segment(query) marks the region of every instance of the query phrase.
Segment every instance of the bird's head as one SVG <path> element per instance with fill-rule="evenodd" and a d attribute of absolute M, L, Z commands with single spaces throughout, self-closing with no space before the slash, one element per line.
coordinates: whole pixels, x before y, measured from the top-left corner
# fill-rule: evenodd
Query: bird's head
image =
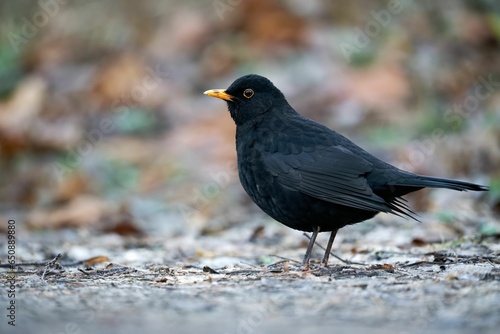
<path fill-rule="evenodd" d="M 264 77 L 254 74 L 250 74 L 239 78 L 232 83 L 227 89 L 217 89 L 205 91 L 203 94 L 225 100 L 227 103 L 229 112 L 237 125 L 242 125 L 269 111 L 274 107 L 280 107 L 280 104 L 288 105 L 284 96 L 279 89 L 275 87 L 271 81 Z"/>

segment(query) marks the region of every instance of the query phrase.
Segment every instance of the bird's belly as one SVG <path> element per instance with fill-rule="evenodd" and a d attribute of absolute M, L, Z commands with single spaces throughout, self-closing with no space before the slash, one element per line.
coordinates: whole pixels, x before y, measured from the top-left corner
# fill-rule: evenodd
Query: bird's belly
<path fill-rule="evenodd" d="M 274 219 L 291 228 L 303 231 L 312 231 L 314 226 L 320 226 L 320 231 L 330 231 L 371 218 L 377 213 L 371 212 L 330 203 L 310 196 L 302 193 L 296 190 L 290 189 L 278 183 L 277 179 L 261 165 L 255 161 L 248 161 L 246 158 L 238 161 L 239 174 L 240 182 L 247 193 L 257 206 Z"/>

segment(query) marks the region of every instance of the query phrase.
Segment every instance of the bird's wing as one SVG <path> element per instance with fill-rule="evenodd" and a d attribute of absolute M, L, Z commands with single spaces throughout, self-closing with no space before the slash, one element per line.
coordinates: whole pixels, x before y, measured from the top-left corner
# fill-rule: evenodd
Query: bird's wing
<path fill-rule="evenodd" d="M 406 215 L 398 206 L 391 202 L 387 202 L 381 197 L 375 194 L 370 187 L 365 176 L 374 168 L 370 162 L 340 146 L 329 146 L 331 147 L 318 148 L 309 153 L 304 151 L 298 154 L 290 154 L 274 153 L 264 157 L 264 163 L 266 167 L 283 187 L 329 202 L 369 211 L 378 211 Z"/>

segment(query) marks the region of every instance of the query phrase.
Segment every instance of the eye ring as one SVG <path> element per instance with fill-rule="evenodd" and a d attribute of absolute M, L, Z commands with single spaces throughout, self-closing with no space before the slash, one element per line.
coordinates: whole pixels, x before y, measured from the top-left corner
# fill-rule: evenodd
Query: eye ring
<path fill-rule="evenodd" d="M 245 89 L 243 93 L 243 95 L 244 97 L 249 99 L 250 98 L 254 95 L 254 91 L 252 89 L 248 88 L 249 89 Z"/>

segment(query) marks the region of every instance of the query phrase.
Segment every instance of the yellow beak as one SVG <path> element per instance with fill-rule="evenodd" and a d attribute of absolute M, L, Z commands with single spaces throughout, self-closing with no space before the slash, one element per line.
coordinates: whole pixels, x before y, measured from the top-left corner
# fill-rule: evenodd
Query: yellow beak
<path fill-rule="evenodd" d="M 234 97 L 226 93 L 224 89 L 214 89 L 212 90 L 208 90 L 204 92 L 204 94 L 210 96 L 221 99 L 227 101 L 233 101 Z"/>

